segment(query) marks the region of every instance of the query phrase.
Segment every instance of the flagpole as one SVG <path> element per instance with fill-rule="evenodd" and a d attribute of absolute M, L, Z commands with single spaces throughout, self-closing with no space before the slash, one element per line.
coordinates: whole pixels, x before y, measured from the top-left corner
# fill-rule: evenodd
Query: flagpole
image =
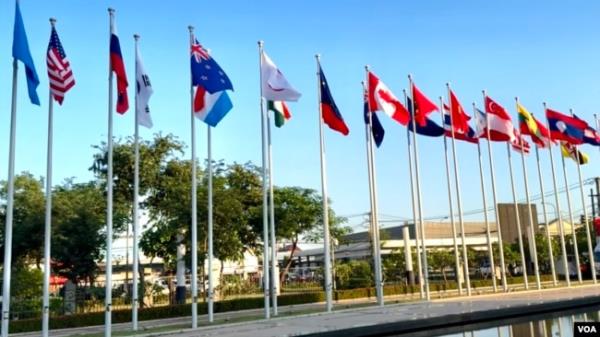
<path fill-rule="evenodd" d="M 323 216 L 324 248 L 324 274 L 326 297 L 326 306 L 327 312 L 332 312 L 332 294 L 330 241 L 329 223 L 328 204 L 328 199 L 326 173 L 325 148 L 323 126 L 323 119 L 321 105 L 321 79 L 320 54 L 315 55 L 317 66 L 318 100 L 318 108 L 319 112 L 318 119 L 319 125 L 320 147 L 321 179 Z"/>
<path fill-rule="evenodd" d="M 501 277 L 503 289 L 504 293 L 508 291 L 506 276 L 506 268 L 504 256 L 504 252 L 502 234 L 500 223 L 500 219 L 499 215 L 498 206 L 496 184 L 494 164 L 493 159 L 493 155 L 491 143 L 490 132 L 490 123 L 487 111 L 485 115 L 486 121 L 487 143 L 492 187 L 496 226 L 497 232 L 499 252 L 500 257 L 501 271 Z M 482 89 L 482 93 L 484 100 L 484 106 L 485 104 L 486 92 Z"/>
<path fill-rule="evenodd" d="M 425 285 L 426 298 L 428 301 L 431 299 L 430 295 L 428 271 L 428 267 L 425 237 L 425 228 L 423 220 L 422 202 L 422 198 L 420 184 L 419 159 L 418 156 L 418 144 L 416 134 L 416 127 L 414 105 L 414 97 L 412 77 L 409 73 L 408 77 L 411 90 L 412 107 L 411 112 L 412 123 L 413 133 L 412 137 L 414 142 L 413 153 L 415 161 L 415 170 L 416 192 L 417 201 L 418 207 L 419 221 L 422 249 L 422 254 L 423 272 Z"/>
<path fill-rule="evenodd" d="M 52 206 L 52 181 L 53 137 L 53 98 L 52 91 L 49 89 L 48 123 L 47 163 L 46 178 L 46 203 L 45 216 L 44 239 L 44 266 L 43 289 L 43 301 L 42 332 L 42 337 L 48 337 L 49 323 L 49 287 L 51 271 L 51 266 L 50 262 L 51 258 L 51 234 L 52 218 L 51 214 Z M 49 19 L 52 28 L 54 28 L 56 20 L 54 17 Z"/>
<path fill-rule="evenodd" d="M 208 241 L 208 320 L 211 324 L 214 320 L 214 296 L 213 273 L 213 206 L 213 174 L 212 151 L 212 130 L 211 126 L 207 124 L 207 163 L 208 175 L 207 179 L 208 195 L 208 227 L 207 231 Z M 197 288 L 195 292 L 197 295 Z"/>
<path fill-rule="evenodd" d="M 568 210 L 569 214 L 569 218 L 571 225 L 571 232 L 573 239 L 574 253 L 575 255 L 576 269 L 579 283 L 582 283 L 582 276 L 580 268 L 580 264 L 578 248 L 576 233 L 574 222 L 569 185 L 566 165 L 564 156 L 561 155 L 562 164 L 565 187 L 567 199 Z"/>
<path fill-rule="evenodd" d="M 452 232 L 454 249 L 456 281 L 457 283 L 459 295 L 463 295 L 463 291 L 461 279 L 459 275 L 460 269 L 460 263 L 458 246 L 455 220 L 454 216 L 453 203 L 451 182 L 449 164 L 448 152 L 447 137 L 445 131 L 443 138 L 445 162 L 446 175 L 449 207 L 450 219 L 452 228 Z M 445 120 L 443 99 L 440 95 L 439 99 L 440 103 L 440 108 L 442 120 L 442 126 L 446 125 L 445 124 Z"/>
<path fill-rule="evenodd" d="M 260 81 L 260 104 L 261 116 L 262 164 L 263 206 L 263 280 L 264 302 L 264 311 L 266 320 L 270 318 L 270 290 L 269 269 L 268 220 L 268 194 L 267 167 L 268 163 L 266 145 L 267 141 L 266 136 L 267 118 L 264 106 L 264 97 L 262 89 L 262 65 L 263 41 L 258 41 Z"/>
<path fill-rule="evenodd" d="M 514 179 L 512 160 L 511 145 L 509 142 L 506 142 L 507 156 L 508 160 L 509 170 L 513 200 L 516 222 L 519 249 L 521 257 L 522 270 L 524 282 L 525 289 L 528 290 L 529 286 L 526 260 L 524 252 L 524 248 L 522 236 L 521 222 L 518 205 L 516 190 Z"/>
<path fill-rule="evenodd" d="M 466 281 L 467 293 L 468 297 L 472 295 L 471 288 L 469 271 L 468 260 L 468 253 L 466 241 L 466 236 L 464 222 L 463 218 L 462 203 L 460 184 L 459 176 L 457 159 L 455 135 L 453 123 L 452 118 L 452 105 L 450 105 L 451 113 L 450 112 L 451 128 L 451 138 L 454 169 L 455 182 L 456 186 L 457 200 L 460 229 L 461 229 L 461 239 L 462 243 L 464 272 Z M 448 91 L 448 95 L 450 96 L 450 87 L 449 83 L 446 83 Z"/>
<path fill-rule="evenodd" d="M 190 77 L 190 106 L 191 136 L 191 171 L 192 176 L 191 197 L 191 276 L 190 284 L 191 282 L 192 300 L 191 308 L 192 314 L 192 328 L 197 328 L 197 318 L 198 314 L 197 301 L 197 266 L 198 262 L 197 241 L 197 169 L 196 146 L 196 135 L 194 109 L 194 88 L 192 79 Z M 194 27 L 190 25 L 188 28 L 190 36 L 190 49 L 194 42 Z M 209 281 L 211 271 L 209 269 Z M 209 303 L 210 301 L 210 293 L 209 295 Z"/>
<path fill-rule="evenodd" d="M 113 99 L 113 74 L 111 64 L 109 60 L 109 79 L 108 112 L 108 146 L 107 189 L 107 214 L 106 247 L 105 286 L 105 337 L 111 337 L 112 331 L 111 313 L 112 309 L 112 252 L 113 220 L 113 132 L 113 115 L 112 111 Z M 115 10 L 109 7 L 108 11 L 109 13 L 110 27 L 109 40 L 112 33 L 114 22 L 114 16 Z"/>
<path fill-rule="evenodd" d="M 600 122 L 598 118 L 598 115 L 596 114 L 594 114 L 594 116 L 596 127 L 596 131 L 599 132 L 600 132 Z M 599 149 L 600 151 L 600 146 Z"/>
<path fill-rule="evenodd" d="M 369 133 L 370 161 L 372 170 L 373 202 L 373 210 L 372 214 L 373 222 L 373 232 L 372 234 L 374 239 L 373 248 L 374 252 L 375 282 L 378 305 L 380 306 L 384 306 L 383 289 L 383 283 L 380 244 L 380 233 L 378 215 L 377 188 L 375 160 L 374 156 L 375 156 L 373 144 L 374 143 L 372 135 L 372 116 L 370 104 L 370 100 L 367 98 L 367 102 L 369 113 L 369 127 L 371 132 Z M 368 79 L 369 67 L 368 64 L 365 68 L 367 80 L 367 86 L 368 84 Z"/>
<path fill-rule="evenodd" d="M 135 157 L 134 162 L 134 175 L 133 198 L 133 275 L 132 298 L 132 326 L 134 331 L 138 331 L 138 274 L 139 270 L 138 266 L 139 260 L 138 250 L 139 210 L 139 127 L 139 121 L 138 96 L 136 93 L 135 98 L 135 109 L 134 132 L 134 153 Z M 138 57 L 138 45 L 140 36 L 138 34 L 134 34 L 136 63 L 137 63 Z M 138 68 L 136 64 L 135 71 L 136 71 L 135 78 L 138 79 Z"/>
<path fill-rule="evenodd" d="M 415 230 L 415 245 L 417 260 L 419 286 L 420 294 L 420 298 L 423 299 L 425 298 L 424 291 L 422 270 L 421 249 L 419 238 L 420 231 L 418 229 L 417 220 L 416 199 L 415 194 L 414 179 L 412 157 L 412 147 L 410 139 L 410 132 L 408 126 L 406 130 L 407 134 L 408 155 L 409 171 L 410 179 L 411 197 L 411 201 L 413 217 L 413 226 Z M 405 102 L 407 102 L 407 95 L 406 90 L 403 89 L 403 93 L 405 98 Z"/>
<path fill-rule="evenodd" d="M 541 196 L 541 200 L 543 211 L 545 227 L 546 236 L 548 243 L 549 254 L 551 270 L 553 279 L 553 285 L 556 286 L 558 285 L 555 266 L 554 260 L 554 256 L 552 246 L 552 239 L 550 235 L 549 228 L 545 197 L 545 192 L 540 164 L 539 151 L 538 146 L 535 147 L 537 168 L 538 173 Z M 548 145 L 551 146 L 551 144 Z"/>
<path fill-rule="evenodd" d="M 555 211 L 559 224 L 560 241 L 561 247 L 563 264 L 564 268 L 565 276 L 567 287 L 571 287 L 570 276 L 568 265 L 566 245 L 565 240 L 564 225 L 562 219 L 558 194 L 558 190 L 556 178 L 556 174 L 553 155 L 552 148 L 552 141 L 548 148 L 550 157 L 553 182 L 554 196 L 555 202 L 556 204 Z M 546 114 L 547 106 L 545 102 L 543 102 L 544 113 Z M 549 123 L 547 120 L 546 125 L 549 129 Z"/>
<path fill-rule="evenodd" d="M 529 189 L 528 178 L 528 174 L 526 164 L 524 150 L 525 152 L 524 143 L 524 139 L 519 139 L 521 150 L 521 158 L 524 181 L 525 186 L 526 200 L 528 208 L 529 228 L 529 232 L 527 233 L 529 238 L 528 242 L 530 247 L 529 252 L 531 253 L 534 266 L 534 271 L 536 279 L 536 285 L 538 290 L 542 289 L 541 288 L 541 283 L 538 260 L 537 253 L 537 249 L 535 235 L 535 231 L 532 210 Z M 519 101 L 518 97 L 515 97 L 515 101 L 518 109 Z"/>
<path fill-rule="evenodd" d="M 267 128 L 268 163 L 269 201 L 269 221 L 270 243 L 271 253 L 270 260 L 271 288 L 270 286 L 271 296 L 271 303 L 273 311 L 273 316 L 278 316 L 277 293 L 277 284 L 279 280 L 279 276 L 276 269 L 278 260 L 277 259 L 277 251 L 275 231 L 275 221 L 274 198 L 273 168 L 272 161 L 272 149 L 271 126 L 271 117 L 267 110 L 266 120 Z"/>
<path fill-rule="evenodd" d="M 483 205 L 484 213 L 484 219 L 486 227 L 486 238 L 489 254 L 491 274 L 492 277 L 493 291 L 497 293 L 497 280 L 492 242 L 491 237 L 490 224 L 488 214 L 487 198 L 486 193 L 483 165 L 482 153 L 481 148 L 480 141 L 477 142 L 478 158 L 479 169 L 481 188 Z M 475 103 L 473 103 L 473 112 L 477 114 Z"/>
<path fill-rule="evenodd" d="M 590 261 L 591 270 L 593 282 L 595 285 L 597 282 L 597 278 L 595 266 L 594 248 L 592 242 L 589 225 L 585 193 L 584 190 L 581 169 L 581 160 L 580 153 L 575 145 L 577 160 L 576 159 L 579 183 L 580 190 L 583 210 L 588 248 L 588 252 Z M 571 115 L 574 116 L 573 110 L 571 108 L 570 111 Z"/>

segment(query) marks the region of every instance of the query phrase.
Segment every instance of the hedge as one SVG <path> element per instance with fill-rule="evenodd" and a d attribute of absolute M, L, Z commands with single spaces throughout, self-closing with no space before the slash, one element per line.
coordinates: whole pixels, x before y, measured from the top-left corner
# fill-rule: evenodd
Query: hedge
<path fill-rule="evenodd" d="M 50 329 L 60 329 L 99 325 L 104 325 L 104 312 L 88 313 L 51 317 L 50 323 Z M 138 313 L 139 321 L 166 318 L 190 316 L 191 304 L 183 304 L 157 307 L 141 308 Z M 264 308 L 264 298 L 260 297 L 254 298 L 241 298 L 229 300 L 218 301 L 213 304 L 215 313 Z M 325 294 L 321 291 L 309 291 L 311 292 L 281 294 L 278 298 L 278 304 L 282 306 L 321 302 L 325 301 Z M 370 287 L 335 291 L 334 296 L 335 300 L 343 300 L 376 297 L 375 288 Z M 32 319 L 14 320 L 10 322 L 10 333 L 37 331 L 41 329 L 41 318 Z M 418 286 L 401 285 L 385 285 L 383 290 L 385 295 L 397 295 L 418 292 Z M 125 323 L 131 321 L 131 310 L 115 310 L 112 314 L 112 323 Z M 456 289 L 456 282 L 450 281 L 448 283 L 438 282 L 430 282 L 431 289 L 437 291 Z M 471 282 L 473 288 L 491 286 L 491 280 L 475 280 Z M 207 313 L 207 303 L 198 303 L 198 314 L 203 315 Z M 522 277 L 511 277 L 506 280 L 511 284 L 524 282 Z M 551 280 L 551 275 L 543 275 L 540 280 L 545 281 Z M 534 278 L 530 276 L 530 282 L 535 282 Z"/>

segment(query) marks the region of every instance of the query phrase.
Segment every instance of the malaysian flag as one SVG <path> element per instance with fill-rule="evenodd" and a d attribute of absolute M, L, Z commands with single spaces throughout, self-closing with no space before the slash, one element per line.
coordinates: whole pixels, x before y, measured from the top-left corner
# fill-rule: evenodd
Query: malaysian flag
<path fill-rule="evenodd" d="M 75 85 L 75 82 L 71 68 L 57 33 L 53 26 L 47 53 L 47 62 L 50 90 L 55 100 L 60 104 L 62 103 L 66 92 Z"/>

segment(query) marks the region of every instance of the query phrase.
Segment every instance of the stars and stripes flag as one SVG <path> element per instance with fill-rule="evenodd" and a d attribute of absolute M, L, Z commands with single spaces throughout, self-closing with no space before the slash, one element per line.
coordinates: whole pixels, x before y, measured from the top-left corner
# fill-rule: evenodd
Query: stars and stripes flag
<path fill-rule="evenodd" d="M 75 81 L 71 67 L 56 30 L 53 26 L 47 52 L 47 64 L 50 90 L 55 100 L 60 104 L 62 104 L 65 94 L 69 90 L 75 85 Z"/>

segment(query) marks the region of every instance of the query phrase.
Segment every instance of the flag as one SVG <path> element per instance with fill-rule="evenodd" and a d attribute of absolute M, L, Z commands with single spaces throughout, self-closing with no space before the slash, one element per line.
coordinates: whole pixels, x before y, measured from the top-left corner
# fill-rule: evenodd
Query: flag
<path fill-rule="evenodd" d="M 218 64 L 210 55 L 208 51 L 192 36 L 191 43 L 191 62 L 192 86 L 203 86 L 205 90 L 211 94 L 221 91 L 228 90 L 234 90 L 231 82 L 227 75 Z"/>
<path fill-rule="evenodd" d="M 583 143 L 584 133 L 588 125 L 585 121 L 561 113 L 550 109 L 546 109 L 546 116 L 548 120 L 551 138 L 554 140 L 559 140 L 578 145 Z"/>
<path fill-rule="evenodd" d="M 523 106 L 519 103 L 517 103 L 517 109 L 519 121 L 519 128 L 522 135 L 529 135 L 531 139 L 538 147 L 542 148 L 549 147 L 552 141 L 548 129 L 539 121 Z"/>
<path fill-rule="evenodd" d="M 31 54 L 29 49 L 27 37 L 19 5 L 19 1 L 16 1 L 15 18 L 13 36 L 12 55 L 15 60 L 19 60 L 24 64 L 26 73 L 28 92 L 31 103 L 39 106 L 40 104 L 39 98 L 37 94 L 36 89 L 39 84 L 39 80 Z"/>
<path fill-rule="evenodd" d="M 600 132 L 599 132 L 590 126 L 588 125 L 584 131 L 583 137 L 583 141 L 584 143 L 596 146 L 600 146 Z M 581 120 L 580 118 L 575 115 L 574 116 L 575 118 Z"/>
<path fill-rule="evenodd" d="M 589 161 L 589 156 L 586 154 L 578 150 L 576 145 L 574 145 L 568 142 L 561 142 L 561 150 L 563 157 L 568 158 L 570 158 L 576 162 L 579 162 L 580 165 L 584 165 L 588 163 Z"/>
<path fill-rule="evenodd" d="M 440 127 L 440 126 L 430 119 L 426 117 L 424 126 L 417 123 L 413 124 L 416 126 L 413 128 L 412 118 L 409 122 L 408 128 L 411 132 L 416 129 L 416 133 L 421 135 L 433 137 L 438 137 L 443 136 L 445 132 L 444 128 Z M 410 113 L 413 106 L 411 99 L 407 96 L 407 105 Z M 409 115 L 412 116 L 412 113 Z"/>
<path fill-rule="evenodd" d="M 485 104 L 485 110 L 489 121 L 486 122 L 484 116 L 484 123 L 485 127 L 482 133 L 478 135 L 482 138 L 488 138 L 487 122 L 489 122 L 489 140 L 494 141 L 512 141 L 515 139 L 514 128 L 511 118 L 507 111 L 488 96 L 485 96 L 484 102 Z"/>
<path fill-rule="evenodd" d="M 117 78 L 117 97 L 116 112 L 123 114 L 129 109 L 129 105 L 127 92 L 128 82 L 120 46 L 119 39 L 117 35 L 116 26 L 114 19 L 111 15 L 111 20 L 110 56 L 110 63 L 111 71 L 114 72 Z"/>
<path fill-rule="evenodd" d="M 372 122 L 371 131 L 372 129 L 372 135 L 374 140 L 377 147 L 380 147 L 384 138 L 385 131 L 376 113 L 369 111 L 368 96 L 367 90 L 366 92 L 365 90 L 363 99 L 364 105 L 363 103 L 364 109 L 364 121 L 366 125 L 369 125 L 369 115 L 370 113 L 370 118 Z"/>
<path fill-rule="evenodd" d="M 394 95 L 391 91 L 376 75 L 371 72 L 368 72 L 368 101 L 370 112 L 382 111 L 390 117 L 402 125 L 407 125 L 410 118 L 410 114 L 406 108 Z"/>
<path fill-rule="evenodd" d="M 71 67 L 58 35 L 54 26 L 53 25 L 47 52 L 47 67 L 50 89 L 54 99 L 60 104 L 62 104 L 65 93 L 75 85 L 75 82 Z"/>
<path fill-rule="evenodd" d="M 152 128 L 153 124 L 148 104 L 149 100 L 153 93 L 153 89 L 151 84 L 150 79 L 145 70 L 139 50 L 136 44 L 136 115 L 138 124 L 148 128 Z"/>
<path fill-rule="evenodd" d="M 449 113 L 450 107 L 444 103 L 444 110 L 443 114 L 444 120 L 444 125 L 445 135 L 448 137 L 452 137 L 454 132 L 454 138 L 460 140 L 465 141 L 476 144 L 480 142 L 475 131 L 469 126 L 467 121 L 467 131 L 457 130 L 456 128 L 452 129 L 452 119 Z M 472 118 L 465 114 L 468 119 Z"/>
<path fill-rule="evenodd" d="M 412 83 L 412 97 L 414 105 L 415 119 L 420 126 L 424 126 L 428 123 L 426 117 L 431 113 L 438 110 L 438 106 L 430 100 L 418 89 L 414 83 Z"/>
<path fill-rule="evenodd" d="M 276 127 L 281 127 L 292 117 L 291 112 L 285 101 L 267 101 L 267 109 L 274 112 L 274 122 Z"/>
<path fill-rule="evenodd" d="M 209 93 L 202 85 L 196 87 L 196 92 L 194 106 L 194 115 L 201 120 L 212 127 L 216 127 L 217 125 L 222 119 L 233 107 L 232 103 L 226 91 L 219 91 L 213 94 Z"/>
<path fill-rule="evenodd" d="M 456 131 L 463 134 L 468 134 L 470 128 L 468 123 L 471 117 L 466 114 L 463 108 L 458 99 L 452 90 L 449 89 L 450 101 L 451 124 L 455 130 L 456 135 Z"/>
<path fill-rule="evenodd" d="M 525 140 L 523 136 L 519 131 L 515 129 L 514 131 L 515 137 L 515 139 L 511 141 L 511 145 L 514 150 L 521 153 L 528 154 L 529 154 L 531 148 L 529 143 Z"/>
<path fill-rule="evenodd" d="M 320 90 L 320 96 L 321 100 L 320 104 L 323 121 L 332 129 L 341 133 L 344 135 L 349 135 L 349 130 L 333 99 L 326 78 L 319 64 Z"/>
<path fill-rule="evenodd" d="M 291 85 L 287 80 L 282 73 L 265 52 L 261 52 L 261 84 L 263 97 L 267 100 L 278 101 L 296 101 L 300 98 L 301 94 L 295 89 Z"/>

